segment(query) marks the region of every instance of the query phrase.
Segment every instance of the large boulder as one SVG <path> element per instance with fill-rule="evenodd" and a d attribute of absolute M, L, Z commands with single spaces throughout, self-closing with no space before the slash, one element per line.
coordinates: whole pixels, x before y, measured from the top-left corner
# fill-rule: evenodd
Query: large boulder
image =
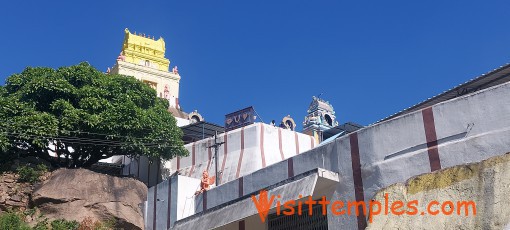
<path fill-rule="evenodd" d="M 400 215 L 389 212 L 386 216 L 383 211 L 378 215 L 373 215 L 373 222 L 366 228 L 371 230 L 380 229 L 510 229 L 510 201 L 509 197 L 510 191 L 510 154 L 503 155 L 490 158 L 481 162 L 456 166 L 411 178 L 405 183 L 398 183 L 378 191 L 372 200 L 376 200 L 384 204 L 387 195 L 389 211 L 394 201 L 403 201 L 405 207 L 394 209 L 398 212 L 403 210 L 410 211 L 411 215 L 405 213 Z M 416 210 L 408 209 L 406 204 L 417 200 Z M 472 205 L 467 205 L 466 201 L 473 201 Z M 475 215 L 473 206 L 477 208 Z M 374 206 L 373 210 L 379 210 Z M 435 201 L 439 203 L 430 203 Z"/>
<path fill-rule="evenodd" d="M 37 206 L 49 219 L 56 219 L 63 218 L 67 220 L 72 220 L 81 221 L 86 217 L 103 221 L 113 218 L 117 221 L 117 227 L 127 229 L 143 229 L 143 213 L 140 205 L 146 200 L 147 194 L 147 187 L 140 181 L 130 178 L 121 178 L 98 173 L 84 169 L 60 169 L 53 172 L 51 176 L 39 187 L 33 192 L 32 199 L 33 205 Z"/>

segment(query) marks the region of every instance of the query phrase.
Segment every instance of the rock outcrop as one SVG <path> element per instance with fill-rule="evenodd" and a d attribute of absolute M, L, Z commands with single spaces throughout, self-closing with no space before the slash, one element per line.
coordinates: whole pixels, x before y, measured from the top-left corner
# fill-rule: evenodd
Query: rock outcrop
<path fill-rule="evenodd" d="M 510 229 L 510 154 L 505 154 L 477 163 L 456 166 L 411 178 L 405 184 L 397 183 L 381 190 L 372 199 L 383 203 L 381 214 L 373 216 L 373 221 L 366 229 Z M 403 201 L 404 207 L 397 210 L 414 211 L 406 207 L 406 203 L 417 200 L 418 202 L 416 215 L 396 215 L 392 214 L 384 215 L 384 209 L 385 193 L 388 197 L 389 209 L 394 201 Z M 457 203 L 464 201 L 473 201 L 476 208 L 476 215 L 472 205 Z M 439 202 L 430 206 L 431 213 L 427 207 L 433 201 Z M 466 216 L 466 206 L 469 208 Z M 437 215 L 432 215 L 438 211 Z"/>
<path fill-rule="evenodd" d="M 81 221 L 86 217 L 102 221 L 114 218 L 117 223 L 116 227 L 127 229 L 143 229 L 143 214 L 140 204 L 146 200 L 147 192 L 147 187 L 140 181 L 130 178 L 120 178 L 94 172 L 84 169 L 60 169 L 53 172 L 51 176 L 40 186 L 32 193 L 32 201 L 33 205 L 39 208 L 44 215 L 50 219 L 54 219 L 63 218 L 67 220 L 72 220 Z"/>
<path fill-rule="evenodd" d="M 3 173 L 0 177 L 0 211 L 6 211 L 10 208 L 18 208 L 24 211 L 28 205 L 29 199 L 34 185 L 27 183 L 21 183 L 17 182 L 18 178 L 18 175 L 13 173 Z"/>

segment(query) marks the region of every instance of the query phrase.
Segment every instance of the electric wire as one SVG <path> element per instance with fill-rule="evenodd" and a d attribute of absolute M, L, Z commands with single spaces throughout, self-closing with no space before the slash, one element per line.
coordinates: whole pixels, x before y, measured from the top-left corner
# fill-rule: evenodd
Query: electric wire
<path fill-rule="evenodd" d="M 106 134 L 90 132 L 74 130 L 69 130 L 61 129 L 56 131 L 75 133 L 86 134 L 93 135 L 97 135 L 109 137 L 117 137 L 135 139 L 139 139 L 152 140 L 149 138 L 133 137 L 123 136 L 115 134 Z M 39 128 L 39 126 L 37 126 L 26 124 L 15 124 L 21 126 L 26 127 Z M 140 129 L 143 130 L 152 131 L 154 130 L 144 129 Z M 5 124 L 0 123 L 0 127 Z M 10 122 L 13 124 L 15 123 Z M 164 139 L 159 139 L 162 140 Z"/>
<path fill-rule="evenodd" d="M 124 142 L 108 140 L 87 138 L 73 137 L 58 136 L 38 135 L 23 133 L 4 132 L 0 132 L 0 133 L 11 137 L 23 139 L 29 139 L 34 140 L 38 138 L 43 139 L 50 139 L 59 141 L 63 141 L 65 143 L 83 144 L 96 145 L 105 145 L 115 147 L 127 146 L 132 145 L 137 145 L 149 147 L 167 147 L 174 148 L 179 146 L 171 145 L 167 142 L 163 143 L 149 142 Z"/>

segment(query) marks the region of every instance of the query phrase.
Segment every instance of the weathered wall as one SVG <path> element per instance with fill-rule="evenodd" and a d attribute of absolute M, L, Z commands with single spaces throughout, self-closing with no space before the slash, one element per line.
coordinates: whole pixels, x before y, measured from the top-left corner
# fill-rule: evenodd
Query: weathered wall
<path fill-rule="evenodd" d="M 161 182 L 169 176 L 169 170 L 162 165 L 165 163 L 161 163 L 155 160 L 151 160 L 147 157 L 141 156 L 138 158 L 130 158 L 126 156 L 122 156 L 122 161 L 124 165 L 122 171 L 122 175 L 130 176 L 139 180 L 146 184 L 148 187 L 153 186 Z"/>
<path fill-rule="evenodd" d="M 343 177 L 345 183 L 339 184 L 331 200 L 363 200 L 368 203 L 377 191 L 394 183 L 406 181 L 410 177 L 438 170 L 447 167 L 480 161 L 510 151 L 510 99 L 510 84 L 507 83 L 435 105 L 431 107 L 371 126 L 337 140 L 331 148 L 337 154 L 338 170 Z M 328 218 L 330 229 L 360 229 L 366 226 L 366 217 L 360 217 L 344 215 L 336 216 L 329 213 Z M 295 157 L 295 168 L 299 158 L 313 158 L 311 151 Z"/>
<path fill-rule="evenodd" d="M 226 142 L 219 148 L 218 159 L 218 167 L 222 173 L 219 179 L 220 184 L 233 180 L 262 168 L 276 163 L 300 153 L 310 150 L 317 145 L 313 137 L 300 133 L 261 123 L 257 123 L 222 134 L 218 136 L 218 142 Z M 201 178 L 203 170 L 207 170 L 210 175 L 214 175 L 215 170 L 214 155 L 214 149 L 207 148 L 213 144 L 214 140 L 212 137 L 185 145 L 189 153 L 188 157 L 178 157 L 166 162 L 159 163 L 153 160 L 151 165 L 147 157 L 141 157 L 137 159 L 122 158 L 125 166 L 122 171 L 123 175 L 130 175 L 142 181 L 150 187 L 162 181 L 175 172 L 179 170 L 179 174 L 198 179 Z"/>
<path fill-rule="evenodd" d="M 267 229 L 267 222 L 261 221 L 254 203 L 250 195 L 258 195 L 258 192 L 251 194 L 239 194 L 241 197 L 235 202 L 216 207 L 209 207 L 208 202 L 204 203 L 205 193 L 197 197 L 195 201 L 198 207 L 206 207 L 208 211 L 199 214 L 177 222 L 172 229 L 194 229 L 198 230 L 215 229 L 224 229 L 223 226 L 234 226 L 237 224 L 242 229 Z M 266 188 L 270 197 L 272 195 L 280 197 L 275 199 L 282 200 L 299 199 L 300 194 L 305 197 L 309 195 L 314 196 L 317 189 L 328 187 L 328 185 L 338 182 L 338 174 L 326 171 L 322 169 L 316 169 L 297 176 L 291 180 L 279 181 L 283 183 L 278 183 Z M 240 216 L 244 221 L 244 223 L 237 223 Z M 275 210 L 276 201 L 270 207 Z M 207 200 L 209 200 L 209 193 L 207 193 Z"/>
<path fill-rule="evenodd" d="M 223 174 L 220 179 L 222 186 L 208 192 L 207 209 L 236 198 L 241 194 L 245 194 L 257 191 L 258 187 L 263 184 L 267 186 L 287 178 L 287 162 L 283 160 L 310 149 L 316 145 L 313 138 L 307 135 L 261 123 L 255 124 L 231 131 L 226 134 L 220 135 L 218 139 L 227 143 L 220 148 L 218 166 L 222 168 Z M 214 151 L 206 147 L 213 143 L 212 137 L 185 146 L 190 153 L 190 156 L 176 159 L 161 165 L 160 172 L 156 171 L 159 164 L 155 163 L 144 168 L 147 163 L 147 158 L 141 158 L 140 168 L 135 161 L 123 171 L 127 170 L 144 182 L 151 178 L 150 186 L 155 183 L 154 175 L 163 173 L 170 168 L 180 168 L 179 173 L 184 176 L 172 177 L 171 181 L 179 181 L 178 185 L 172 182 L 170 200 L 176 200 L 178 205 L 170 209 L 170 218 L 164 217 L 168 215 L 168 201 L 168 180 L 158 184 L 156 201 L 154 201 L 154 186 L 149 189 L 147 212 L 148 216 L 146 221 L 147 229 L 152 229 L 154 225 L 154 203 L 156 203 L 157 213 L 156 226 L 167 226 L 167 218 L 173 223 L 178 220 L 203 210 L 203 204 L 202 195 L 197 196 L 193 195 L 199 188 L 199 179 L 203 171 L 208 169 L 210 175 L 214 175 Z M 267 174 L 254 173 L 253 175 L 249 174 L 264 167 L 268 167 L 275 170 L 271 172 L 269 182 Z M 245 188 L 240 188 L 238 179 L 248 174 L 244 182 Z M 192 181 L 183 183 L 187 179 Z M 148 175 L 149 170 L 153 176 Z"/>
<path fill-rule="evenodd" d="M 213 189 L 209 193 L 216 201 L 208 200 L 208 204 L 228 202 L 248 192 L 263 188 L 274 180 L 299 174 L 320 167 L 340 174 L 342 178 L 335 191 L 328 199 L 347 201 L 365 201 L 367 204 L 377 191 L 392 184 L 405 181 L 414 176 L 439 170 L 447 167 L 480 161 L 510 151 L 510 89 L 510 83 L 506 83 L 445 102 L 371 126 L 339 138 L 328 144 L 288 158 L 284 161 L 250 173 L 243 174 L 237 179 Z M 329 229 L 362 229 L 366 227 L 366 217 L 350 215 L 334 215 L 330 212 L 328 216 Z M 228 156 L 239 160 L 240 152 L 234 152 Z M 255 168 L 260 168 L 260 161 L 254 161 Z M 256 152 L 253 157 L 260 157 L 260 152 Z M 233 144 L 227 148 L 236 148 Z"/>
<path fill-rule="evenodd" d="M 147 217 L 144 222 L 145 228 L 146 230 L 155 229 L 166 229 L 177 220 L 187 217 L 195 213 L 196 206 L 202 204 L 195 204 L 195 198 L 194 194 L 200 187 L 200 180 L 183 176 L 174 176 L 153 187 L 149 188 L 147 198 L 147 208 L 146 213 Z"/>
<path fill-rule="evenodd" d="M 219 179 L 222 184 L 253 172 L 257 170 L 268 166 L 311 149 L 316 145 L 315 140 L 310 136 L 300 133 L 261 123 L 257 123 L 222 134 L 218 136 L 218 140 L 226 143 L 220 147 L 218 157 L 218 168 L 222 173 Z M 208 138 L 203 140 L 188 144 L 184 147 L 189 151 L 190 156 L 186 157 L 179 157 L 166 164 L 164 168 L 170 168 L 171 173 L 177 170 L 180 174 L 195 178 L 201 178 L 203 170 L 207 170 L 210 175 L 214 175 L 215 170 L 214 157 L 214 149 L 208 148 L 214 142 L 213 138 Z"/>
<path fill-rule="evenodd" d="M 510 202 L 509 198 L 510 190 L 510 153 L 477 163 L 457 166 L 411 178 L 405 183 L 398 183 L 378 191 L 374 199 L 384 204 L 386 193 L 388 197 L 388 204 L 398 200 L 408 202 L 418 200 L 418 210 L 417 215 L 393 215 L 390 210 L 389 215 L 378 215 L 373 217 L 373 221 L 367 229 L 489 229 L 508 229 L 510 225 Z M 476 216 L 472 206 L 458 204 L 459 201 L 474 201 L 476 205 Z M 440 203 L 429 206 L 433 214 L 439 211 L 438 215 L 431 215 L 427 210 L 427 205 L 434 200 Z M 413 209 L 404 209 L 412 213 Z M 444 202 L 452 201 L 453 205 Z M 441 211 L 443 204 L 445 212 Z M 466 207 L 469 207 L 466 215 Z M 454 213 L 448 215 L 449 211 Z"/>

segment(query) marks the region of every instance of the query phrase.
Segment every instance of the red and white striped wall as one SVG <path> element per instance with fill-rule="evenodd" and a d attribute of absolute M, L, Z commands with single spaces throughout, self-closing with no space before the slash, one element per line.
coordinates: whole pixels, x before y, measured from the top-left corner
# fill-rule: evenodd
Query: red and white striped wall
<path fill-rule="evenodd" d="M 227 132 L 218 136 L 218 142 L 225 142 L 220 147 L 218 153 L 218 168 L 221 173 L 218 179 L 222 184 L 240 177 L 283 160 L 309 150 L 317 146 L 313 137 L 300 133 L 262 123 L 256 123 L 251 125 Z M 214 148 L 209 148 L 214 142 L 213 137 L 185 145 L 185 147 L 189 152 L 189 156 L 175 158 L 165 164 L 165 168 L 170 169 L 170 173 L 177 171 L 182 175 L 194 178 L 201 178 L 203 171 L 208 171 L 210 176 L 214 175 L 215 169 Z"/>

